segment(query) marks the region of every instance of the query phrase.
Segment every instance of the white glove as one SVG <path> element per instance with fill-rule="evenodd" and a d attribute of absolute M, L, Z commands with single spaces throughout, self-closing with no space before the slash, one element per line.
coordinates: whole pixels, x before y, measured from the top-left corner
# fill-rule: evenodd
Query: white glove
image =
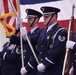
<path fill-rule="evenodd" d="M 27 32 L 26 27 L 22 27 L 20 30 L 21 34 L 22 37 L 27 35 Z"/>
<path fill-rule="evenodd" d="M 37 66 L 37 70 L 41 72 L 44 72 L 45 68 L 44 64 L 42 63 L 41 63 Z"/>
<path fill-rule="evenodd" d="M 22 75 L 25 75 L 23 74 L 27 73 L 27 71 L 25 67 L 22 67 L 20 72 L 21 72 Z"/>
<path fill-rule="evenodd" d="M 67 41 L 66 44 L 66 48 L 68 48 L 73 49 L 73 48 L 75 44 L 75 42 L 71 41 Z"/>

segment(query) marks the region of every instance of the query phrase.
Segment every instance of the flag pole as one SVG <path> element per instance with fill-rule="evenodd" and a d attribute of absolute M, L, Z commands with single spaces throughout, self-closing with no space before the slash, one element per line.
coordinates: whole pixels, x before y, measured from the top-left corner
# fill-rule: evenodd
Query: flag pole
<path fill-rule="evenodd" d="M 30 41 L 27 35 L 25 36 L 28 43 L 34 56 L 37 63 L 39 64 L 39 61 L 35 53 Z M 17 18 L 17 19 L 19 22 L 21 26 L 20 28 L 24 26 L 22 26 L 22 21 L 21 20 L 17 14 L 17 13 L 11 1 L 9 0 L 10 3 L 15 14 Z M 22 42 L 21 44 L 21 49 L 22 47 L 21 52 L 22 58 L 23 59 L 23 53 Z M 24 61 L 22 60 L 22 67 L 24 67 Z M 21 43 L 22 41 L 22 35 L 21 37 Z"/>
<path fill-rule="evenodd" d="M 23 52 L 23 47 L 22 40 L 22 36 L 20 36 L 20 40 L 21 48 L 21 55 L 22 63 L 22 67 L 24 67 L 24 63 Z M 21 28 L 22 26 L 22 24 L 20 19 L 19 18 L 18 14 L 17 14 L 15 9 L 11 1 L 12 0 L 9 0 L 9 2 L 13 10 L 16 15 L 18 22 L 19 20 L 20 26 Z"/>

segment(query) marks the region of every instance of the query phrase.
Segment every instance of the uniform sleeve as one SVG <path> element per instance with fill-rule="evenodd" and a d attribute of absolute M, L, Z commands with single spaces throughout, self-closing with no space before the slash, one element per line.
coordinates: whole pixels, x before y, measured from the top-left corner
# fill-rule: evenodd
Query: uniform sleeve
<path fill-rule="evenodd" d="M 31 70 L 36 69 L 37 65 L 37 63 L 34 57 L 33 56 L 32 60 L 30 60 L 27 64 L 26 66 L 25 64 L 25 68 L 26 68 L 28 72 L 33 71 Z"/>
<path fill-rule="evenodd" d="M 75 41 L 76 42 L 76 31 L 74 34 L 73 41 Z M 73 48 L 74 51 L 76 51 L 76 44 L 75 44 Z"/>
<path fill-rule="evenodd" d="M 56 64 L 57 62 L 57 60 L 63 59 L 64 53 L 65 55 L 65 49 L 66 51 L 65 47 L 67 38 L 67 31 L 66 30 L 63 30 L 59 31 L 54 40 L 54 43 L 52 48 L 49 48 L 49 49 L 47 54 L 43 62 L 43 63 L 46 67 L 47 68 L 51 66 L 52 65 Z M 50 47 L 52 45 L 48 46 Z"/>
<path fill-rule="evenodd" d="M 73 50 L 75 50 L 76 52 L 76 43 L 73 48 Z"/>
<path fill-rule="evenodd" d="M 3 59 L 3 55 L 4 55 L 7 49 L 7 47 L 9 44 L 9 42 L 6 42 L 3 46 L 3 48 L 1 52 L 0 53 L 0 58 Z"/>
<path fill-rule="evenodd" d="M 5 59 L 4 60 L 11 62 L 15 62 L 19 59 L 20 55 L 15 52 L 14 52 L 11 54 L 12 53 L 8 54 L 8 52 L 5 56 Z"/>
<path fill-rule="evenodd" d="M 25 67 L 27 70 L 29 72 L 37 68 L 38 63 L 37 62 L 33 54 L 30 56 L 30 58 L 28 62 L 25 66 Z M 35 50 L 36 57 L 37 56 L 38 56 L 38 52 L 36 51 Z M 37 57 L 37 58 L 38 58 L 38 57 Z"/>
<path fill-rule="evenodd" d="M 25 69 L 26 68 L 28 72 L 33 71 L 31 70 L 36 69 L 38 64 L 33 54 L 32 55 L 29 60 L 27 64 L 25 65 Z M 36 50 L 35 52 L 36 56 L 38 56 L 38 54 Z M 39 57 L 37 57 L 37 58 L 38 58 Z"/>
<path fill-rule="evenodd" d="M 18 61 L 19 57 L 20 57 L 20 53 L 18 53 L 18 48 L 15 48 L 17 49 L 12 51 L 7 49 L 7 53 L 6 51 L 3 56 L 3 60 L 11 62 L 15 62 Z"/>
<path fill-rule="evenodd" d="M 2 59 L 5 52 L 6 51 L 1 51 L 0 54 L 0 58 Z"/>

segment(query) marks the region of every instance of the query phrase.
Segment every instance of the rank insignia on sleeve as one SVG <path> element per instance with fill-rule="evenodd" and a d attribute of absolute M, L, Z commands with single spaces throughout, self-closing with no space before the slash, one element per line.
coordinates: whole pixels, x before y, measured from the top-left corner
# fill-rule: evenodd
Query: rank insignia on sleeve
<path fill-rule="evenodd" d="M 65 42 L 65 37 L 63 37 L 59 35 L 58 38 L 59 40 L 63 42 L 64 40 Z"/>

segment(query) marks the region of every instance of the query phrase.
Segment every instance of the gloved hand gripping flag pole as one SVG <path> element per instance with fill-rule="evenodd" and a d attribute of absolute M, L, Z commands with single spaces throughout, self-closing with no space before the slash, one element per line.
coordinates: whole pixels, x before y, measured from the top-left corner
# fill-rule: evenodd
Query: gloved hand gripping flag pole
<path fill-rule="evenodd" d="M 20 29 L 21 28 L 23 27 L 22 22 L 17 13 L 16 10 L 13 5 L 11 1 L 12 0 L 9 0 L 9 1 L 14 12 L 16 16 L 18 21 L 19 21 L 20 25 Z M 34 56 L 36 60 L 37 63 L 39 64 L 38 58 L 37 57 L 32 46 L 30 41 L 27 35 L 25 36 L 28 43 Z M 23 54 L 23 49 L 22 40 L 22 36 L 20 36 L 21 46 L 21 51 L 22 63 L 22 67 L 24 67 L 24 63 Z"/>

